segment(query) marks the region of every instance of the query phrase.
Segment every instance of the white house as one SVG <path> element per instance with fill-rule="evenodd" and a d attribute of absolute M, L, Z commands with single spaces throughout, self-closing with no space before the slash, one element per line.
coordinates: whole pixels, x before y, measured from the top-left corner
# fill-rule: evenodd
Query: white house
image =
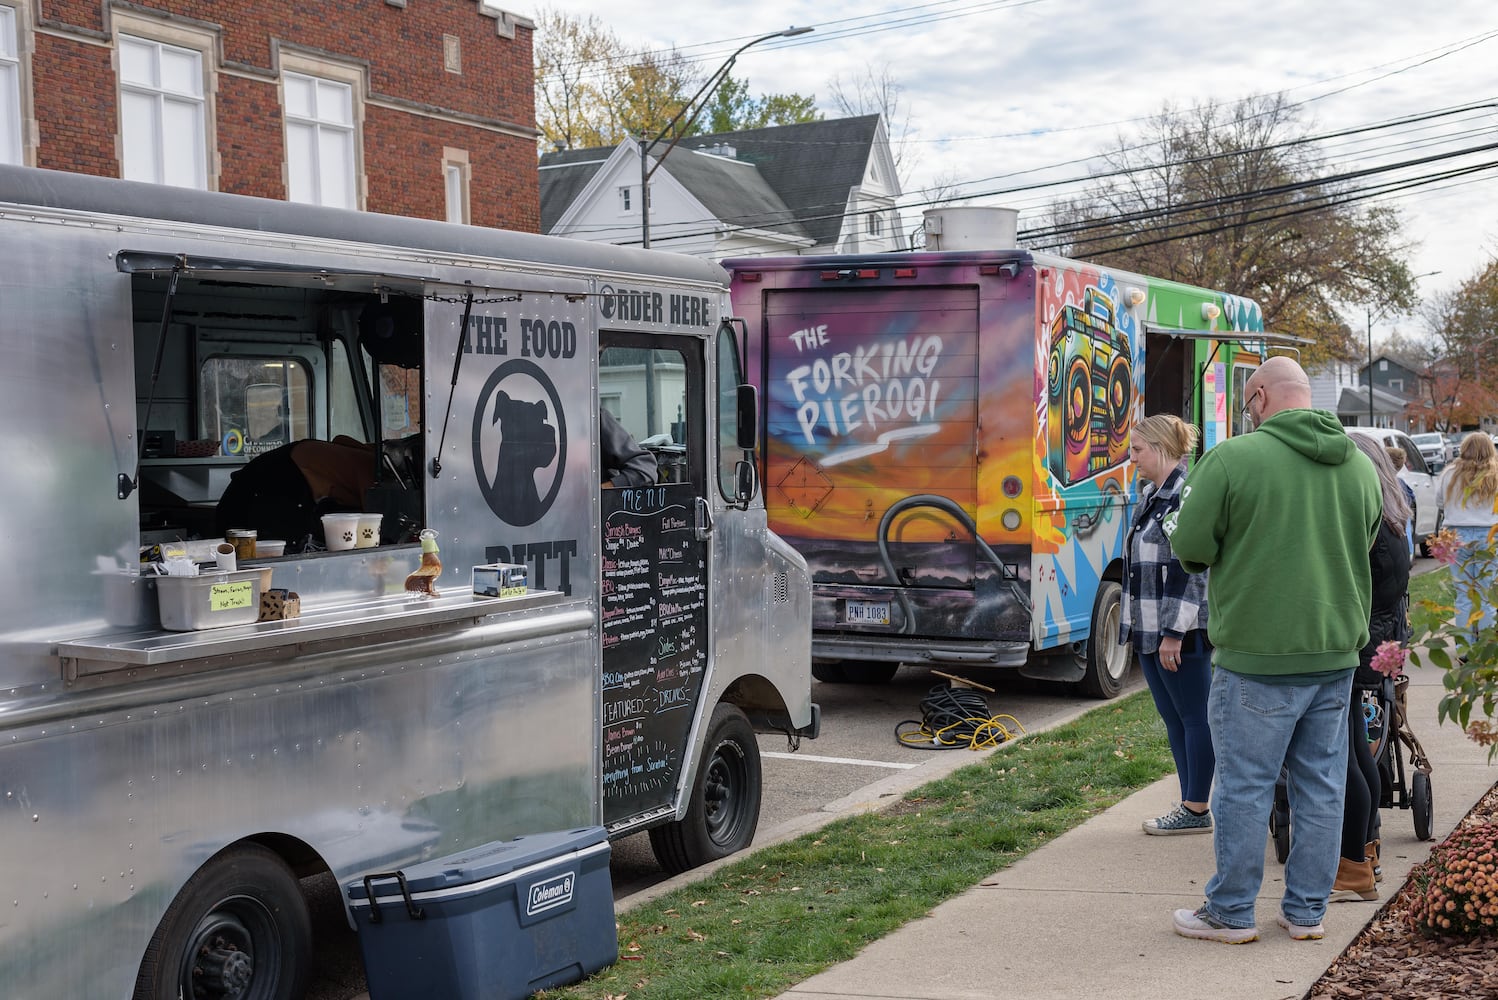
<path fill-rule="evenodd" d="M 655 145 L 645 163 L 650 174 L 650 246 L 713 259 L 742 256 L 885 252 L 904 248 L 895 203 L 901 192 L 882 116 L 873 115 L 689 137 L 668 150 L 665 141 Z M 630 139 L 614 147 L 559 151 L 540 157 L 541 228 L 544 233 L 624 245 L 642 244 L 640 143 Z"/>

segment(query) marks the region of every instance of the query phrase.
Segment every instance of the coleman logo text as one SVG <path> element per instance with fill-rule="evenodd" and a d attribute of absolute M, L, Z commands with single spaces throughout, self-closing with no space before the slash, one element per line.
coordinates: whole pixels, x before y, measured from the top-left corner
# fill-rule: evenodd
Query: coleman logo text
<path fill-rule="evenodd" d="M 576 873 L 570 872 L 536 883 L 529 888 L 525 913 L 529 916 L 572 903 Z"/>

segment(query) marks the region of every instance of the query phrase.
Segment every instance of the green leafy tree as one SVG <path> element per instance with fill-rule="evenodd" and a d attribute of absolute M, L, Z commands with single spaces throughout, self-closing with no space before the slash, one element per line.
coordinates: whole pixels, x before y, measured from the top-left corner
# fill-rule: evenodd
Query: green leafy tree
<path fill-rule="evenodd" d="M 796 94 L 773 94 L 755 97 L 746 82 L 727 74 L 715 90 L 691 134 L 712 134 L 823 120 L 823 116 L 816 108 L 815 97 Z"/>
<path fill-rule="evenodd" d="M 542 150 L 611 146 L 629 136 L 656 135 L 685 107 L 707 80 L 706 71 L 677 51 L 630 50 L 596 15 L 581 17 L 545 7 L 537 12 L 534 45 L 536 116 Z M 795 94 L 751 95 L 746 84 L 729 76 L 719 86 L 689 132 L 728 131 L 819 119 L 814 98 Z M 692 116 L 689 111 L 678 125 L 683 130 Z"/>
<path fill-rule="evenodd" d="M 1357 335 L 1338 313 L 1348 307 L 1408 308 L 1414 304 L 1414 286 L 1395 210 L 1346 204 L 1347 184 L 1322 179 L 1329 173 L 1314 151 L 1299 111 L 1279 96 L 1248 98 L 1227 106 L 1210 102 L 1182 111 L 1169 106 L 1143 126 L 1138 136 L 1121 138 L 1082 195 L 1052 205 L 1050 227 L 1032 235 L 1028 245 L 1252 298 L 1262 306 L 1267 329 L 1313 341 L 1301 354 L 1304 364 L 1362 356 Z"/>

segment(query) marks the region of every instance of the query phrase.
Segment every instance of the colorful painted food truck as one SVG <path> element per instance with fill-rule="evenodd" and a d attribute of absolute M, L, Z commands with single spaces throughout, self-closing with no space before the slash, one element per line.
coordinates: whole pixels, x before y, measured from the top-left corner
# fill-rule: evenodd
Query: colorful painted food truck
<path fill-rule="evenodd" d="M 888 680 L 900 665 L 1013 667 L 1025 675 L 1071 682 L 1093 697 L 1117 695 L 1131 659 L 1117 640 L 1122 559 L 1135 476 L 1128 450 L 1131 427 L 1144 413 L 1173 412 L 1202 427 L 1205 448 L 1234 431 L 1230 405 L 1263 352 L 1261 311 L 1239 297 L 1023 250 L 949 250 L 912 254 L 729 260 L 734 312 L 747 323 L 748 370 L 762 390 L 764 488 L 771 527 L 806 556 L 813 575 L 813 674 L 821 680 Z"/>
<path fill-rule="evenodd" d="M 0 493 L 10 567 L 0 606 L 0 998 L 301 997 L 310 965 L 308 911 L 297 877 L 330 872 L 341 885 L 500 841 L 599 826 L 616 835 L 647 828 L 663 865 L 677 871 L 747 846 L 758 822 L 761 772 L 755 730 L 815 735 L 809 676 L 810 584 L 803 559 L 767 530 L 753 472 L 754 393 L 740 373 L 741 346 L 726 316 L 726 275 L 719 266 L 677 255 L 0 165 L 0 460 L 11 481 Z M 643 484 L 601 489 L 600 406 L 655 456 L 658 475 Z"/>

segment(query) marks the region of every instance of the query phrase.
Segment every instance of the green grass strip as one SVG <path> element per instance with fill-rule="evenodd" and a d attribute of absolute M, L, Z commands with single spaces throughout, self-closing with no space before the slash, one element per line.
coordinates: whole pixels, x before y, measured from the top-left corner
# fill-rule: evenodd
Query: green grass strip
<path fill-rule="evenodd" d="M 1447 605 L 1453 604 L 1454 596 L 1450 570 L 1443 565 L 1434 569 L 1412 577 L 1409 584 L 1409 593 L 1412 606 L 1422 600 L 1428 600 Z"/>
<path fill-rule="evenodd" d="M 620 962 L 579 985 L 543 993 L 542 997 L 647 1000 L 707 1000 L 773 997 L 861 949 L 1174 770 L 1164 728 L 1146 691 L 1100 707 L 1063 726 L 1013 742 L 992 755 L 914 791 L 883 812 L 846 817 L 792 841 L 758 850 L 702 879 L 619 915 Z"/>

